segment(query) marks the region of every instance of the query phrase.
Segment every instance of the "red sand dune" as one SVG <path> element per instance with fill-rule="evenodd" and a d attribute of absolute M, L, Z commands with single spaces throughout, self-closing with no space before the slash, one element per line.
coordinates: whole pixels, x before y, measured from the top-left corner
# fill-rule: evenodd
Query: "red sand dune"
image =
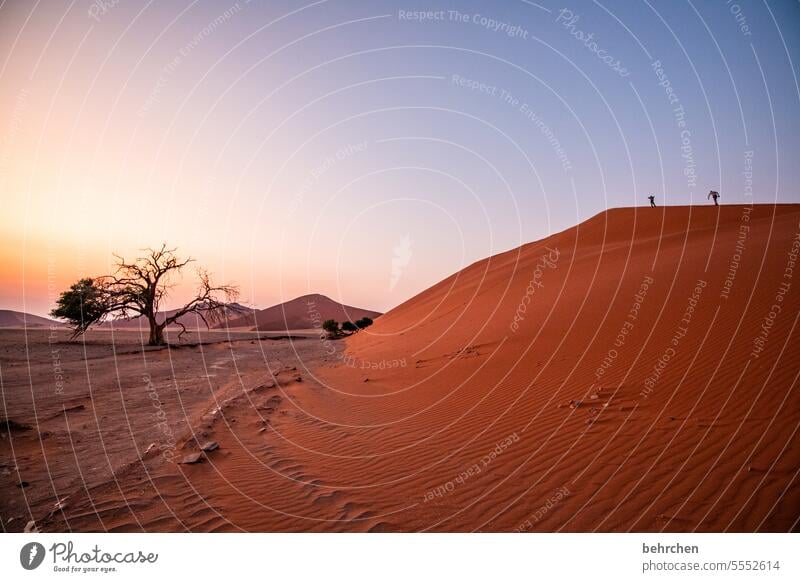
<path fill-rule="evenodd" d="M 252 327 L 254 331 L 282 331 L 321 328 L 321 323 L 328 319 L 332 319 L 339 322 L 350 321 L 355 321 L 364 317 L 375 318 L 382 314 L 377 312 L 341 304 L 321 294 L 310 294 L 243 316 L 230 322 L 228 327 Z"/>
<path fill-rule="evenodd" d="M 172 464 L 150 455 L 115 472 L 115 482 L 89 485 L 41 523 L 46 531 L 100 529 L 122 530 L 399 531 L 786 531 L 797 529 L 800 512 L 800 395 L 798 391 L 800 292 L 795 263 L 800 242 L 799 205 L 612 209 L 566 231 L 471 265 L 381 317 L 371 328 L 348 339 L 346 354 L 332 352 L 312 339 L 295 343 L 305 349 L 300 362 L 250 342 L 208 351 L 223 363 L 226 353 L 236 367 L 213 392 L 218 409 L 186 419 L 192 430 L 178 434 L 177 454 L 197 449 L 190 438 L 217 440 L 221 447 L 197 465 Z M 177 351 L 177 365 L 149 361 L 148 373 L 185 369 L 190 353 Z M 181 401 L 200 391 L 176 376 Z M 262 365 L 246 366 L 264 349 Z M 172 398 L 166 384 L 160 398 Z"/>
<path fill-rule="evenodd" d="M 795 263 L 800 242 L 800 205 L 616 209 L 605 212 L 572 229 L 472 265 L 383 316 L 372 329 L 349 340 L 349 357 L 366 363 L 408 357 L 411 366 L 370 374 L 370 383 L 358 382 L 365 373 L 345 366 L 324 372 L 326 381 L 353 395 L 345 408 L 340 402 L 319 412 L 325 419 L 380 426 L 380 444 L 364 449 L 364 442 L 346 447 L 352 454 L 377 454 L 369 475 L 398 485 L 374 489 L 389 505 L 406 491 L 409 501 L 457 476 L 475 462 L 482 472 L 401 514 L 403 529 L 721 530 L 786 530 L 796 527 L 800 511 L 800 436 L 800 392 L 796 384 L 800 366 L 796 324 L 800 315 L 800 283 Z M 481 460 L 511 434 L 520 438 L 484 467 Z M 319 443 L 319 449 L 342 452 L 344 443 Z M 336 461 L 339 473 L 349 474 L 351 462 Z"/>

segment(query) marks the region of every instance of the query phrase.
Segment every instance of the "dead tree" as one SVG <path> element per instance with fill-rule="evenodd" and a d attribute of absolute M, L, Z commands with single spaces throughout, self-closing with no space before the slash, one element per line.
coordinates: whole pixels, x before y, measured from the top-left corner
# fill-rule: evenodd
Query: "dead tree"
<path fill-rule="evenodd" d="M 179 259 L 174 250 L 163 245 L 159 250 L 146 249 L 147 255 L 129 262 L 117 255 L 117 271 L 113 274 L 90 279 L 81 279 L 59 297 L 56 308 L 51 312 L 52 316 L 66 320 L 71 324 L 74 338 L 80 335 L 93 325 L 103 322 L 112 314 L 124 318 L 143 317 L 149 324 L 149 345 L 164 345 L 164 329 L 173 324 L 181 328 L 178 339 L 187 331 L 180 318 L 188 314 L 195 314 L 207 325 L 223 321 L 229 313 L 242 310 L 235 302 L 239 290 L 233 285 L 212 285 L 208 271 L 198 269 L 199 286 L 194 298 L 162 320 L 158 321 L 161 303 L 168 295 L 173 285 L 171 278 L 195 259 Z"/>

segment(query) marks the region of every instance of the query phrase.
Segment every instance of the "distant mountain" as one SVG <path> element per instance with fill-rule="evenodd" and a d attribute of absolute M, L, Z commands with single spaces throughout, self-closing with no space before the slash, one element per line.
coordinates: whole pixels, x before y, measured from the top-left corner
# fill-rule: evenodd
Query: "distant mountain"
<path fill-rule="evenodd" d="M 119 329 L 150 329 L 147 320 L 140 316 L 129 319 L 114 319 L 103 323 L 100 327 Z M 178 321 L 184 325 L 187 329 L 205 329 L 206 325 L 200 317 L 196 314 L 190 313 L 179 318 Z M 243 306 L 237 303 L 231 303 L 227 317 L 231 320 L 252 314 L 255 310 L 251 308 Z M 167 318 L 175 314 L 179 310 L 175 309 L 157 313 L 157 322 L 162 322 Z M 216 326 L 211 321 L 208 321 L 212 328 Z M 174 324 L 169 327 L 180 327 Z M 224 327 L 224 323 L 218 327 Z"/>
<path fill-rule="evenodd" d="M 49 327 L 53 325 L 62 326 L 63 324 L 57 321 L 46 318 L 12 310 L 0 310 L 0 328 L 32 328 Z"/>
<path fill-rule="evenodd" d="M 323 321 L 330 319 L 340 322 L 349 321 L 355 321 L 364 317 L 369 317 L 373 319 L 382 314 L 378 312 L 341 304 L 321 294 L 310 294 L 231 320 L 227 325 L 231 327 L 248 327 L 258 331 L 279 331 L 320 328 Z M 225 327 L 224 324 L 217 327 Z"/>

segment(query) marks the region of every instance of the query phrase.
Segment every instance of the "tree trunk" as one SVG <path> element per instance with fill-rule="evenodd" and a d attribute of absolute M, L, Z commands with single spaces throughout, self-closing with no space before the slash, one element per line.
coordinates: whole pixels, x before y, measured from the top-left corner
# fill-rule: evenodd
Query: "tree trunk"
<path fill-rule="evenodd" d="M 159 346 L 165 344 L 163 336 L 163 332 L 164 326 L 158 324 L 154 321 L 150 321 L 150 331 L 148 345 L 153 346 Z"/>

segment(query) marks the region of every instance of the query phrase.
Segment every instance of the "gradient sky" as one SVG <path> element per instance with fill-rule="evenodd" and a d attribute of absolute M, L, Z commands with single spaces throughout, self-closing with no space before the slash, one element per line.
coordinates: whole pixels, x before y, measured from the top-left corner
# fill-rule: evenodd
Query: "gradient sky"
<path fill-rule="evenodd" d="M 390 1 L 240 2 L 17 2 L 6 0 L 0 7 L 0 307 L 45 315 L 58 292 L 80 276 L 109 272 L 112 251 L 134 257 L 136 249 L 168 242 L 210 269 L 218 279 L 240 284 L 243 301 L 262 307 L 315 291 L 346 303 L 384 311 L 475 261 L 571 226 L 609 207 L 643 205 L 651 192 L 660 204 L 705 204 L 708 189 L 720 190 L 723 202 L 799 202 L 800 100 L 796 67 L 800 60 L 800 3 L 743 1 L 581 2 L 396 2 Z M 173 305 L 190 293 L 190 272 L 173 293 Z M 414 19 L 413 11 L 432 11 L 427 20 Z M 752 195 L 746 186 L 751 163 Z"/>

